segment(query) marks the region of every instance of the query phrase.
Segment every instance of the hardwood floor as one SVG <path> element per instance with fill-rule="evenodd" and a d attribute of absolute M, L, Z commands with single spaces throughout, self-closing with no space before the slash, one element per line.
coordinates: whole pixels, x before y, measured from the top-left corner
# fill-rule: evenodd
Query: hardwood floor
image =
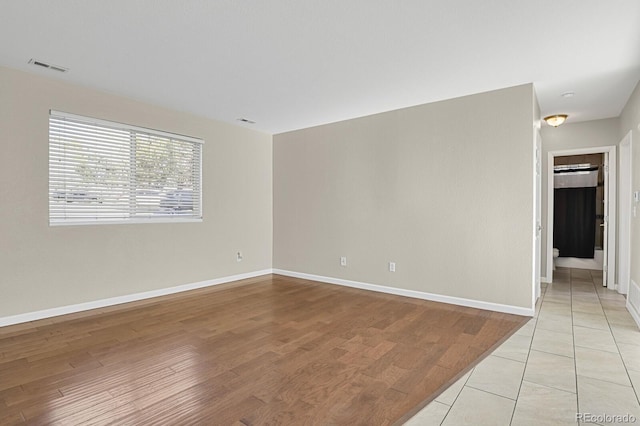
<path fill-rule="evenodd" d="M 268 275 L 235 283 L 104 309 L 0 328 L 0 424 L 169 424 L 246 425 L 273 424 L 401 424 L 521 326 L 528 318 L 365 291 L 275 275 Z"/>

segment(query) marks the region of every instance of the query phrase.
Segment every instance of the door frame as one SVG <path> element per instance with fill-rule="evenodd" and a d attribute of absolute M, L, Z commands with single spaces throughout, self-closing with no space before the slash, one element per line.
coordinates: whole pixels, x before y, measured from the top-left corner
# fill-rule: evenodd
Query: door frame
<path fill-rule="evenodd" d="M 618 240 L 619 244 L 618 253 L 618 292 L 622 294 L 627 294 L 630 282 L 631 248 L 631 230 L 632 210 L 633 206 L 632 201 L 632 147 L 632 133 L 630 130 L 619 143 L 620 154 L 619 157 L 620 164 L 619 173 L 619 192 L 618 196 L 619 206 L 619 229 Z"/>
<path fill-rule="evenodd" d="M 532 306 L 534 306 L 541 295 L 541 256 L 542 220 L 541 215 L 542 209 L 541 204 L 542 198 L 541 194 L 542 188 L 542 139 L 539 125 L 534 127 L 534 174 L 533 178 L 534 182 L 534 210 L 533 214 L 534 218 L 533 261 L 533 275 Z"/>
<path fill-rule="evenodd" d="M 603 283 L 606 282 L 609 289 L 616 289 L 616 254 L 617 250 L 616 239 L 616 220 L 617 192 L 616 187 L 617 175 L 616 146 L 606 146 L 552 151 L 548 152 L 547 165 L 547 218 L 546 277 L 549 282 L 553 282 L 553 233 L 554 211 L 554 157 L 601 153 L 605 154 L 605 165 L 608 169 L 606 179 L 608 188 L 604 188 L 607 195 L 608 212 L 605 212 L 607 219 L 607 233 L 606 238 L 607 242 L 606 255 L 604 262 L 606 269 L 606 276 L 603 271 Z"/>

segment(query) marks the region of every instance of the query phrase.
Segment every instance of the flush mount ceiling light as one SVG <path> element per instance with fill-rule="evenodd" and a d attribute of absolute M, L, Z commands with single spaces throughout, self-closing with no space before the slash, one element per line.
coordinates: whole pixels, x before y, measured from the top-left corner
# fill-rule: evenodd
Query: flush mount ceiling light
<path fill-rule="evenodd" d="M 553 115 L 545 117 L 544 120 L 548 125 L 555 127 L 557 127 L 564 123 L 568 116 L 569 115 L 563 114 L 556 114 L 558 115 Z"/>

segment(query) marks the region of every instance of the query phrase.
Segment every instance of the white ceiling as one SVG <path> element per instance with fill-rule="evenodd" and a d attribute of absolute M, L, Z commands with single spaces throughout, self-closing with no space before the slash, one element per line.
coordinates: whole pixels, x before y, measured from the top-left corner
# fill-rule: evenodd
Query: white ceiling
<path fill-rule="evenodd" d="M 263 0 L 0 0 L 0 65 L 65 80 L 275 134 L 286 131 L 530 82 L 534 82 L 543 114 L 568 113 L 572 122 L 618 116 L 640 77 L 640 0 L 631 0 Z M 31 57 L 71 69 L 66 75 L 26 64 Z M 241 116 L 256 121 L 253 125 L 237 122 Z M 562 92 L 575 91 L 573 98 L 562 98 Z"/>

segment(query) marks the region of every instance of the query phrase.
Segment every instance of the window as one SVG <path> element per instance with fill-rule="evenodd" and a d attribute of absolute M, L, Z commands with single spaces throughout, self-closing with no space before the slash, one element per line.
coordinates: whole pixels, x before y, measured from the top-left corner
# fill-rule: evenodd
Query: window
<path fill-rule="evenodd" d="M 195 138 L 59 112 L 51 110 L 49 121 L 49 225 L 110 223 L 119 222 L 155 222 L 202 221 L 201 176 L 201 156 L 203 141 Z"/>

